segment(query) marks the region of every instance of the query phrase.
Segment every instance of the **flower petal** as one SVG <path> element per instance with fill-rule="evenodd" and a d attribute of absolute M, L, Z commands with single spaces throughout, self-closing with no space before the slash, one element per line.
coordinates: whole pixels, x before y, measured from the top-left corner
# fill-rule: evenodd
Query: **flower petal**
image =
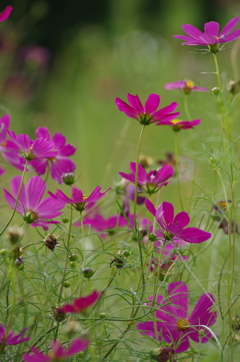
<path fill-rule="evenodd" d="M 206 34 L 211 35 L 215 37 L 218 37 L 219 29 L 220 28 L 219 23 L 212 21 L 211 22 L 205 23 L 204 28 L 205 33 L 208 33 Z"/>
<path fill-rule="evenodd" d="M 156 94 L 150 94 L 145 104 L 144 109 L 144 113 L 150 114 L 154 113 L 157 109 L 160 103 L 160 96 Z"/>
<path fill-rule="evenodd" d="M 232 19 L 225 25 L 225 26 L 219 36 L 221 38 L 227 37 L 225 36 L 227 35 L 232 31 L 239 21 L 240 19 L 240 17 L 236 17 Z"/>
<path fill-rule="evenodd" d="M 140 100 L 137 94 L 136 96 L 135 96 L 128 93 L 127 96 L 128 101 L 131 107 L 139 113 L 143 113 L 144 111 L 144 109 Z"/>
<path fill-rule="evenodd" d="M 211 237 L 211 233 L 203 231 L 203 230 L 194 227 L 190 227 L 185 229 L 184 229 L 182 233 L 181 234 L 181 238 L 186 241 L 192 243 L 199 243 L 203 242 L 207 240 Z"/>

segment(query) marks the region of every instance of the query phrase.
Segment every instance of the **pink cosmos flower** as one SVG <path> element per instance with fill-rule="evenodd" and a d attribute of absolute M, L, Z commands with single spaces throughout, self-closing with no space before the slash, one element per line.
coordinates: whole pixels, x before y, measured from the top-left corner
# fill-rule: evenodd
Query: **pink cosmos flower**
<path fill-rule="evenodd" d="M 155 311 L 157 320 L 156 324 L 157 328 L 157 336 L 155 333 L 154 322 L 150 321 L 137 324 L 137 328 L 142 334 L 146 334 L 156 339 L 160 340 L 164 339 L 166 343 L 171 343 L 177 353 L 186 351 L 190 346 L 189 338 L 198 343 L 206 343 L 212 336 L 207 327 L 211 327 L 216 321 L 217 315 L 216 311 L 212 312 L 211 309 L 214 304 L 215 300 L 212 294 L 203 293 L 198 300 L 192 313 L 188 317 L 188 311 L 189 297 L 188 288 L 186 284 L 181 281 L 170 283 L 168 287 L 168 297 L 164 298 L 161 294 L 157 296 L 156 303 L 160 305 L 156 313 Z M 153 301 L 153 296 L 148 299 Z"/>
<path fill-rule="evenodd" d="M 7 114 L 0 119 L 0 151 L 3 157 L 12 165 L 16 168 L 21 171 L 23 171 L 25 163 L 24 159 L 18 155 L 19 148 L 14 141 L 10 140 L 7 139 L 7 134 L 10 124 L 10 116 Z M 2 168 L 3 172 L 2 173 L 5 171 Z"/>
<path fill-rule="evenodd" d="M 184 40 L 183 46 L 184 44 L 192 46 L 201 45 L 216 46 L 211 48 L 216 50 L 214 52 L 218 51 L 218 44 L 230 42 L 240 38 L 240 29 L 237 29 L 232 32 L 235 27 L 239 21 L 240 17 L 235 17 L 228 22 L 220 34 L 219 35 L 219 31 L 220 25 L 216 22 L 212 21 L 204 24 L 204 34 L 199 30 L 193 26 L 188 24 L 182 24 L 182 28 L 187 35 L 188 36 L 179 35 L 175 35 L 174 38 L 178 38 Z"/>
<path fill-rule="evenodd" d="M 192 92 L 192 91 L 196 91 L 205 92 L 209 90 L 207 88 L 195 86 L 193 82 L 190 80 L 186 80 L 182 81 L 182 80 L 180 81 L 176 81 L 172 83 L 166 83 L 164 87 L 164 88 L 168 90 L 179 89 L 183 91 L 183 93 L 188 94 Z"/>
<path fill-rule="evenodd" d="M 37 138 L 36 140 L 32 141 L 30 139 L 28 135 L 24 134 L 17 135 L 12 131 L 8 131 L 8 133 L 18 147 L 20 148 L 19 152 L 22 156 L 24 158 L 29 161 L 30 161 L 37 158 L 49 158 L 56 157 L 58 153 L 58 151 L 54 151 L 54 143 L 50 142 L 43 138 Z"/>
<path fill-rule="evenodd" d="M 171 177 L 172 177 L 174 172 L 173 168 L 169 165 L 165 165 L 161 168 L 158 170 L 154 170 L 148 173 L 147 173 L 140 163 L 138 166 L 138 184 L 143 191 L 149 194 L 152 194 L 156 192 L 159 188 L 168 184 L 167 180 Z M 122 172 L 118 173 L 125 179 L 131 182 L 135 183 L 136 177 L 136 163 L 132 162 L 131 162 L 129 167 L 130 167 L 131 174 L 126 174 Z"/>
<path fill-rule="evenodd" d="M 2 22 L 6 20 L 10 17 L 11 11 L 12 13 L 13 8 L 12 6 L 8 6 L 2 11 L 4 12 L 0 13 L 0 22 Z"/>
<path fill-rule="evenodd" d="M 49 224 L 58 224 L 58 221 L 49 221 L 49 219 L 53 219 L 62 214 L 63 213 L 59 211 L 65 206 L 65 203 L 59 200 L 54 199 L 49 196 L 42 200 L 43 195 L 46 189 L 46 184 L 41 178 L 37 176 L 33 176 L 28 182 L 25 189 L 24 183 L 22 186 L 21 192 L 16 210 L 22 215 L 25 222 L 31 224 L 31 226 L 36 227 L 40 226 L 47 230 Z M 4 188 L 5 198 L 6 200 L 13 210 L 16 203 L 16 199 L 20 185 L 21 181 L 21 176 L 17 176 L 12 179 L 10 184 L 14 197 L 6 190 Z"/>
<path fill-rule="evenodd" d="M 79 313 L 90 307 L 92 305 L 97 301 L 101 294 L 95 290 L 94 289 L 93 293 L 85 297 L 82 297 L 74 300 L 73 304 L 67 304 L 62 307 L 58 308 L 58 311 L 62 313 Z"/>
<path fill-rule="evenodd" d="M 175 101 L 168 106 L 161 109 L 157 111 L 160 103 L 160 96 L 156 94 L 150 94 L 144 106 L 142 104 L 137 94 L 136 96 L 128 94 L 127 96 L 130 106 L 119 98 L 116 98 L 115 103 L 120 111 L 124 112 L 129 118 L 134 118 L 144 125 L 148 125 L 155 122 L 162 120 L 169 120 L 173 119 L 180 114 L 179 112 L 175 113 L 171 113 L 177 108 L 178 105 Z"/>
<path fill-rule="evenodd" d="M 24 342 L 30 339 L 30 337 L 25 337 L 24 339 L 24 336 L 28 328 L 23 329 L 20 333 L 21 334 L 14 335 L 14 331 L 10 331 L 7 327 L 4 327 L 0 322 L 0 351 L 4 351 L 3 350 L 6 345 L 16 345 Z"/>
<path fill-rule="evenodd" d="M 88 346 L 90 342 L 89 340 L 83 340 L 79 338 L 78 338 L 74 340 L 73 340 L 68 349 L 66 349 L 56 340 L 53 341 L 51 345 L 51 349 L 48 354 L 44 354 L 38 350 L 39 349 L 33 348 L 31 350 L 31 354 L 27 353 L 22 356 L 24 361 L 27 362 L 43 362 L 60 361 L 64 361 L 69 357 L 77 354 L 80 352 L 85 350 Z"/>
<path fill-rule="evenodd" d="M 191 129 L 195 127 L 196 126 L 201 123 L 201 121 L 200 119 L 196 119 L 191 121 L 183 121 L 179 119 L 173 119 L 175 120 L 168 121 L 164 121 L 164 120 L 157 123 L 158 126 L 164 125 L 168 125 L 172 126 L 173 131 L 177 132 L 181 130 L 182 129 Z"/>
<path fill-rule="evenodd" d="M 82 191 L 74 187 L 72 187 L 72 199 L 71 199 L 65 195 L 62 191 L 58 189 L 56 190 L 56 194 L 51 193 L 53 192 L 48 192 L 50 196 L 56 200 L 59 200 L 63 202 L 68 204 L 72 204 L 76 210 L 82 212 L 83 210 L 91 208 L 94 204 L 97 201 L 103 197 L 110 189 L 110 188 L 104 192 L 102 193 L 100 192 L 101 188 L 100 186 L 97 186 L 94 190 L 90 195 L 89 198 L 85 196 Z"/>
<path fill-rule="evenodd" d="M 97 232 L 105 231 L 105 233 L 101 233 L 99 234 L 102 238 L 106 238 L 107 237 L 106 233 L 109 235 L 113 235 L 118 229 L 119 228 L 123 226 L 128 226 L 128 222 L 127 221 L 123 215 L 114 215 L 108 218 L 104 218 L 101 214 L 97 214 L 93 216 L 95 217 L 85 217 L 83 222 L 85 226 L 90 226 Z M 131 213 L 128 216 L 129 221 L 130 221 L 133 227 L 134 224 L 134 217 Z M 78 222 L 74 224 L 77 226 L 82 225 L 80 224 L 82 223 Z"/>
<path fill-rule="evenodd" d="M 61 133 L 57 132 L 52 136 L 53 149 L 57 152 L 56 156 L 52 156 L 48 158 L 43 158 L 31 161 L 31 164 L 39 176 L 44 174 L 46 171 L 48 163 L 50 164 L 50 171 L 51 177 L 59 183 L 62 183 L 62 175 L 65 173 L 70 173 L 74 171 L 76 167 L 75 163 L 69 159 L 69 156 L 72 156 L 77 149 L 70 144 L 66 144 L 66 139 Z M 36 130 L 36 135 L 38 138 L 42 138 L 51 143 L 51 137 L 48 128 L 44 127 L 41 127 Z"/>
<path fill-rule="evenodd" d="M 190 219 L 187 213 L 183 211 L 179 213 L 174 217 L 174 208 L 172 204 L 167 202 L 163 202 L 156 210 L 154 206 L 150 201 L 151 200 L 146 200 L 145 203 L 147 208 L 155 217 L 161 229 L 166 240 L 171 240 L 175 236 L 187 242 L 194 243 L 199 243 L 203 242 L 207 240 L 211 237 L 211 233 L 202 230 L 194 227 L 190 227 L 186 228 L 190 221 Z"/>

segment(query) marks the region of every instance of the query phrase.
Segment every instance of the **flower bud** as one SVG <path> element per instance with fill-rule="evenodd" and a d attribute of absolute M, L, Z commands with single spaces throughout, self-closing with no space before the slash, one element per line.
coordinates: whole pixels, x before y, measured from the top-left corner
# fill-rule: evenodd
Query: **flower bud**
<path fill-rule="evenodd" d="M 52 251 L 54 250 L 57 245 L 59 245 L 58 241 L 57 243 L 57 238 L 53 235 L 49 235 L 45 238 L 44 242 L 45 246 Z"/>
<path fill-rule="evenodd" d="M 72 261 L 77 261 L 78 259 L 78 258 L 77 254 L 72 254 L 69 256 L 69 260 Z"/>
<path fill-rule="evenodd" d="M 103 312 L 99 314 L 99 318 L 101 319 L 105 319 L 107 316 L 107 314 Z"/>
<path fill-rule="evenodd" d="M 234 316 L 232 319 L 232 329 L 237 332 L 240 330 L 240 317 L 238 316 Z"/>
<path fill-rule="evenodd" d="M 20 244 L 18 245 L 11 250 L 9 254 L 9 258 L 13 259 L 14 260 L 18 259 L 21 255 L 23 252 L 23 250 Z"/>
<path fill-rule="evenodd" d="M 154 242 L 158 239 L 157 238 L 155 234 L 151 233 L 150 233 L 148 237 L 149 239 L 149 241 Z"/>
<path fill-rule="evenodd" d="M 71 285 L 71 283 L 67 281 L 65 281 L 63 285 L 65 288 L 69 288 Z"/>
<path fill-rule="evenodd" d="M 1 249 L 0 251 L 0 255 L 5 256 L 8 254 L 8 250 L 6 249 Z"/>
<path fill-rule="evenodd" d="M 70 261 L 69 264 L 69 265 L 73 270 L 76 266 L 76 263 L 74 261 Z"/>
<path fill-rule="evenodd" d="M 64 173 L 62 176 L 62 178 L 63 182 L 67 185 L 72 185 L 74 184 L 76 180 L 73 173 Z"/>
<path fill-rule="evenodd" d="M 24 234 L 24 233 L 23 229 L 16 225 L 15 226 L 11 226 L 7 229 L 6 238 L 12 245 L 19 243 L 19 242 Z"/>
<path fill-rule="evenodd" d="M 24 268 L 24 263 L 22 258 L 20 257 L 16 259 L 14 263 L 16 267 L 20 270 L 23 270 Z"/>
<path fill-rule="evenodd" d="M 156 348 L 151 350 L 150 354 L 152 359 L 158 362 L 164 362 L 171 361 L 174 354 L 174 349 L 170 347 L 162 347 L 160 348 Z"/>
<path fill-rule="evenodd" d="M 212 93 L 217 96 L 221 93 L 221 91 L 219 87 L 215 87 L 213 88 L 212 89 Z"/>
<path fill-rule="evenodd" d="M 53 318 L 56 320 L 54 321 L 61 322 L 66 319 L 66 313 L 63 312 L 59 310 L 59 308 L 54 307 L 52 308 L 52 312 Z"/>
<path fill-rule="evenodd" d="M 240 81 L 234 82 L 235 81 L 230 81 L 227 85 L 227 89 L 230 93 L 234 95 L 238 93 L 239 93 L 240 89 Z"/>
<path fill-rule="evenodd" d="M 83 269 L 82 272 L 85 278 L 89 279 L 93 276 L 95 272 L 89 267 L 87 267 Z"/>
<path fill-rule="evenodd" d="M 127 256 L 131 255 L 131 251 L 129 250 L 124 250 L 122 253 L 122 255 L 125 257 L 129 257 Z"/>
<path fill-rule="evenodd" d="M 62 222 L 64 223 L 68 223 L 69 222 L 69 218 L 66 216 L 62 216 Z"/>

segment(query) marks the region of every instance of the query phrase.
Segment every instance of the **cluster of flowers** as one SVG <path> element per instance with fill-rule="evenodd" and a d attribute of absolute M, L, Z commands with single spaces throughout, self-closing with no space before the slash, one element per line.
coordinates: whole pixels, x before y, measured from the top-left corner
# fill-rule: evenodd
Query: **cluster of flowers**
<path fill-rule="evenodd" d="M 13 195 L 9 191 L 4 190 L 6 200 L 12 209 L 20 213 L 23 217 L 24 222 L 34 227 L 42 227 L 45 231 L 53 224 L 60 223 L 54 219 L 62 214 L 62 210 L 66 204 L 70 205 L 81 214 L 86 210 L 90 210 L 89 215 L 84 215 L 83 224 L 89 225 L 104 238 L 109 233 L 120 227 L 138 226 L 136 220 L 139 216 L 128 213 L 117 215 L 113 215 L 107 219 L 94 207 L 96 202 L 102 198 L 110 189 L 101 193 L 101 187 L 97 186 L 87 198 L 82 191 L 75 187 L 71 187 L 72 193 L 71 198 L 66 195 L 58 188 L 55 193 L 48 191 L 49 196 L 43 199 L 46 188 L 46 184 L 40 176 L 49 171 L 52 178 L 59 183 L 64 182 L 72 186 L 75 181 L 73 174 L 77 166 L 69 158 L 77 150 L 70 144 L 66 144 L 66 139 L 62 134 L 56 133 L 52 138 L 47 128 L 41 127 L 36 130 L 36 140 L 31 140 L 27 134 L 16 135 L 13 131 L 9 130 L 10 124 L 10 117 L 6 115 L 0 119 L 0 139 L 2 156 L 11 164 L 21 171 L 27 171 L 31 166 L 38 176 L 31 177 L 25 187 L 22 176 L 15 176 L 10 183 Z M 150 268 L 161 269 L 165 270 L 177 260 L 185 262 L 186 258 L 175 252 L 187 243 L 198 244 L 210 239 L 211 233 L 205 231 L 195 227 L 187 227 L 190 222 L 190 216 L 183 211 L 174 216 L 174 205 L 165 201 L 156 208 L 147 197 L 159 191 L 162 187 L 167 185 L 174 174 L 174 168 L 170 165 L 165 165 L 159 169 L 148 171 L 139 163 L 130 162 L 130 174 L 119 172 L 120 176 L 125 180 L 127 198 L 138 203 L 145 203 L 146 208 L 155 218 L 154 223 L 158 225 L 156 229 L 149 220 L 143 219 L 139 223 L 146 231 L 143 238 L 142 243 L 154 242 L 155 251 L 164 256 L 161 260 L 150 260 Z M 191 314 L 188 313 L 189 294 L 187 285 L 182 280 L 168 284 L 168 296 L 159 295 L 151 296 L 145 308 L 151 308 L 154 320 L 138 323 L 137 328 L 141 333 L 158 340 L 163 340 L 171 345 L 170 355 L 186 351 L 190 348 L 189 338 L 198 343 L 205 343 L 214 335 L 209 328 L 216 322 L 217 312 L 212 310 L 215 300 L 212 294 L 206 293 L 201 296 Z M 125 113 L 129 117 L 135 119 L 144 126 L 154 123 L 158 125 L 169 125 L 176 131 L 192 128 L 200 123 L 200 119 L 184 121 L 176 119 L 180 112 L 174 112 L 178 104 L 174 102 L 168 106 L 158 110 L 160 102 L 160 96 L 151 93 L 143 106 L 138 96 L 127 94 L 129 105 L 117 97 L 115 102 L 119 110 Z M 183 29 L 189 36 L 175 36 L 184 40 L 189 45 L 208 45 L 211 51 L 215 53 L 218 49 L 216 45 L 230 41 L 240 37 L 240 28 L 231 33 L 240 18 L 236 17 L 229 22 L 219 35 L 219 24 L 213 22 L 207 23 L 203 33 L 190 25 L 184 25 Z M 23 354 L 23 360 L 27 362 L 63 360 L 85 350 L 91 341 L 78 338 L 71 342 L 70 346 L 66 350 L 56 339 L 52 342 L 49 354 L 44 354 L 36 348 L 32 348 L 29 353 Z M 67 304 L 55 309 L 55 314 L 80 313 L 101 299 L 101 293 L 95 291 L 88 296 L 75 299 L 72 304 Z M 28 341 L 31 337 L 25 337 L 26 329 L 17 334 L 0 324 L 0 353 L 8 345 L 15 345 Z M 193 91 L 209 91 L 205 88 L 195 86 L 190 80 L 166 84 L 166 89 L 181 89 L 186 95 Z M 236 225 L 226 226 L 223 211 L 214 206 L 221 216 L 217 215 L 220 226 L 223 230 L 236 229 Z M 7 7 L 0 16 L 0 21 L 7 19 L 11 12 L 11 7 Z M 1 169 L 1 174 L 5 172 Z"/>

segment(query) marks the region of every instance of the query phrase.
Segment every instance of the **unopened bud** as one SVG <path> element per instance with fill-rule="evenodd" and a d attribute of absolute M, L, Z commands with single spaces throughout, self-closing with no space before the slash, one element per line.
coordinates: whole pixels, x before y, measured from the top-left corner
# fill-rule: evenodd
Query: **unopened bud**
<path fill-rule="evenodd" d="M 62 176 L 62 178 L 63 182 L 67 185 L 72 185 L 74 184 L 76 180 L 73 173 L 64 173 Z"/>
<path fill-rule="evenodd" d="M 63 285 L 65 288 L 69 288 L 71 285 L 71 283 L 67 281 L 65 281 Z"/>
<path fill-rule="evenodd" d="M 149 241 L 154 242 L 158 239 L 157 238 L 155 234 L 151 233 L 150 233 L 148 237 L 149 239 Z"/>
<path fill-rule="evenodd" d="M 24 268 L 24 263 L 22 258 L 20 257 L 16 259 L 14 265 L 15 263 L 15 265 L 19 270 L 23 270 Z"/>
<path fill-rule="evenodd" d="M 0 251 L 0 255 L 5 256 L 8 254 L 8 250 L 6 249 L 1 249 Z"/>
<path fill-rule="evenodd" d="M 232 94 L 234 95 L 238 93 L 239 93 L 240 89 L 240 81 L 234 82 L 235 81 L 230 81 L 227 86 L 228 91 Z"/>
<path fill-rule="evenodd" d="M 19 243 L 19 242 L 24 234 L 24 233 L 23 229 L 16 225 L 14 226 L 12 226 L 7 229 L 6 238 L 12 245 Z"/>
<path fill-rule="evenodd" d="M 72 254 L 69 256 L 69 260 L 72 261 L 77 261 L 78 257 L 77 254 Z"/>
<path fill-rule="evenodd" d="M 64 223 L 68 223 L 69 222 L 69 218 L 66 216 L 62 216 L 62 222 Z"/>
<path fill-rule="evenodd" d="M 232 329 L 237 332 L 240 330 L 240 317 L 238 316 L 234 316 L 232 319 Z"/>
<path fill-rule="evenodd" d="M 99 318 L 101 319 L 105 319 L 107 316 L 107 314 L 103 312 L 99 314 Z"/>
<path fill-rule="evenodd" d="M 172 361 L 172 357 L 174 354 L 174 349 L 170 347 L 163 347 L 159 348 L 155 348 L 151 350 L 150 354 L 152 359 L 158 362 L 163 362 Z"/>
<path fill-rule="evenodd" d="M 76 266 L 76 263 L 74 261 L 70 261 L 69 264 L 69 265 L 73 270 Z"/>
<path fill-rule="evenodd" d="M 128 257 L 131 253 L 131 251 L 129 250 L 124 250 L 122 253 L 122 254 L 124 257 Z"/>
<path fill-rule="evenodd" d="M 83 269 L 82 272 L 85 278 L 89 279 L 93 276 L 95 272 L 89 267 L 87 267 Z"/>
<path fill-rule="evenodd" d="M 19 258 L 23 252 L 23 250 L 20 244 L 19 244 L 10 251 L 9 256 L 11 259 L 15 260 Z"/>
<path fill-rule="evenodd" d="M 213 88 L 212 89 L 212 93 L 217 96 L 221 93 L 221 91 L 219 87 L 215 87 Z"/>

